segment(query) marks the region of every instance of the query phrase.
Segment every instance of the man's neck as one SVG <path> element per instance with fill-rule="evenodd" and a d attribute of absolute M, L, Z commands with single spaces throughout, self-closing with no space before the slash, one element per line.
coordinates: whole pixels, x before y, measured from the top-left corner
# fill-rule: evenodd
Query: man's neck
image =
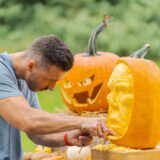
<path fill-rule="evenodd" d="M 25 51 L 21 52 L 19 52 L 12 54 L 10 54 L 11 60 L 13 64 L 13 66 L 15 70 L 17 79 L 24 79 L 25 75 L 26 59 Z"/>

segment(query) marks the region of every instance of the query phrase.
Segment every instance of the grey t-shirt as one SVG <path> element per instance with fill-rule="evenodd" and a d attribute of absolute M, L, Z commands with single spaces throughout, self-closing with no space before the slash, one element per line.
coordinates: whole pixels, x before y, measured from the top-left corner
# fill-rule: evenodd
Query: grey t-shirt
<path fill-rule="evenodd" d="M 9 54 L 6 52 L 2 54 L 0 54 L 0 100 L 6 98 L 16 96 L 24 96 L 30 105 L 34 108 L 40 109 L 40 106 L 37 95 L 36 93 L 31 91 L 24 80 L 18 79 L 16 77 L 14 68 L 11 60 Z M 0 115 L 0 160 L 22 160 L 23 156 L 23 152 L 21 144 L 21 135 L 20 131 L 12 126 L 4 119 Z"/>

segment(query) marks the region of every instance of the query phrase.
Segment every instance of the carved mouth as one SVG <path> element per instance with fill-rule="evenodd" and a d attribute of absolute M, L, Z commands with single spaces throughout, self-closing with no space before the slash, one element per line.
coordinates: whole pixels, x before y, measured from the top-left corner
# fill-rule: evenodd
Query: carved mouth
<path fill-rule="evenodd" d="M 94 100 L 98 94 L 99 91 L 102 85 L 102 83 L 98 85 L 93 89 L 93 90 L 92 94 L 90 98 L 92 100 Z"/>
<path fill-rule="evenodd" d="M 78 102 L 76 103 L 86 104 L 87 102 L 87 100 L 89 97 L 88 91 L 84 91 L 86 92 L 82 92 L 80 93 L 74 94 L 73 99 L 74 99 Z"/>
<path fill-rule="evenodd" d="M 93 102 L 96 98 L 96 96 L 97 96 L 102 85 L 102 83 L 99 84 L 95 87 L 94 88 L 90 97 L 89 98 L 89 94 L 88 91 L 85 91 L 80 93 L 72 94 L 74 95 L 70 97 L 72 97 L 71 100 L 72 98 L 72 103 L 75 105 L 86 105 L 88 101 L 89 103 Z"/>

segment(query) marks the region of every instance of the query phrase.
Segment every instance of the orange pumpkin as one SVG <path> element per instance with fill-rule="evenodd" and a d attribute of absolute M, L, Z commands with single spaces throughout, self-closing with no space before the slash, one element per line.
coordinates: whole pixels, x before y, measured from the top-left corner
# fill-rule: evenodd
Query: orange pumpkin
<path fill-rule="evenodd" d="M 114 54 L 107 52 L 97 52 L 96 49 L 96 40 L 99 33 L 107 26 L 111 19 L 110 17 L 104 17 L 106 18 L 102 24 L 93 32 L 90 38 L 88 48 L 88 53 L 84 53 L 78 54 L 74 56 L 74 65 L 72 69 L 66 74 L 63 80 L 62 79 L 60 83 L 61 89 L 61 94 L 64 101 L 67 106 L 73 111 L 80 112 L 87 111 L 91 111 L 106 110 L 108 107 L 108 103 L 106 97 L 106 96 L 109 92 L 109 88 L 107 87 L 107 83 L 110 76 L 115 66 L 118 56 Z"/>
<path fill-rule="evenodd" d="M 160 71 L 156 64 L 152 61 L 141 58 L 134 58 L 134 54 L 131 58 L 122 58 L 118 60 L 117 65 L 112 74 L 108 84 L 111 91 L 108 96 L 109 108 L 107 122 L 108 126 L 116 133 L 116 136 L 110 136 L 108 137 L 111 142 L 117 145 L 133 148 L 154 148 L 158 143 L 160 139 L 160 78 Z M 147 44 L 142 50 L 143 51 L 149 47 Z"/>

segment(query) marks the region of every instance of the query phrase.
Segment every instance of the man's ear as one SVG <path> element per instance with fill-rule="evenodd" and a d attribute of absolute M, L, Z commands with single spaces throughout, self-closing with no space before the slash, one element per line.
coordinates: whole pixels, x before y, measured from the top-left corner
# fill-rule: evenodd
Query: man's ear
<path fill-rule="evenodd" d="M 29 72 L 33 72 L 37 70 L 37 62 L 33 60 L 30 60 L 29 62 L 28 60 L 27 69 Z"/>

